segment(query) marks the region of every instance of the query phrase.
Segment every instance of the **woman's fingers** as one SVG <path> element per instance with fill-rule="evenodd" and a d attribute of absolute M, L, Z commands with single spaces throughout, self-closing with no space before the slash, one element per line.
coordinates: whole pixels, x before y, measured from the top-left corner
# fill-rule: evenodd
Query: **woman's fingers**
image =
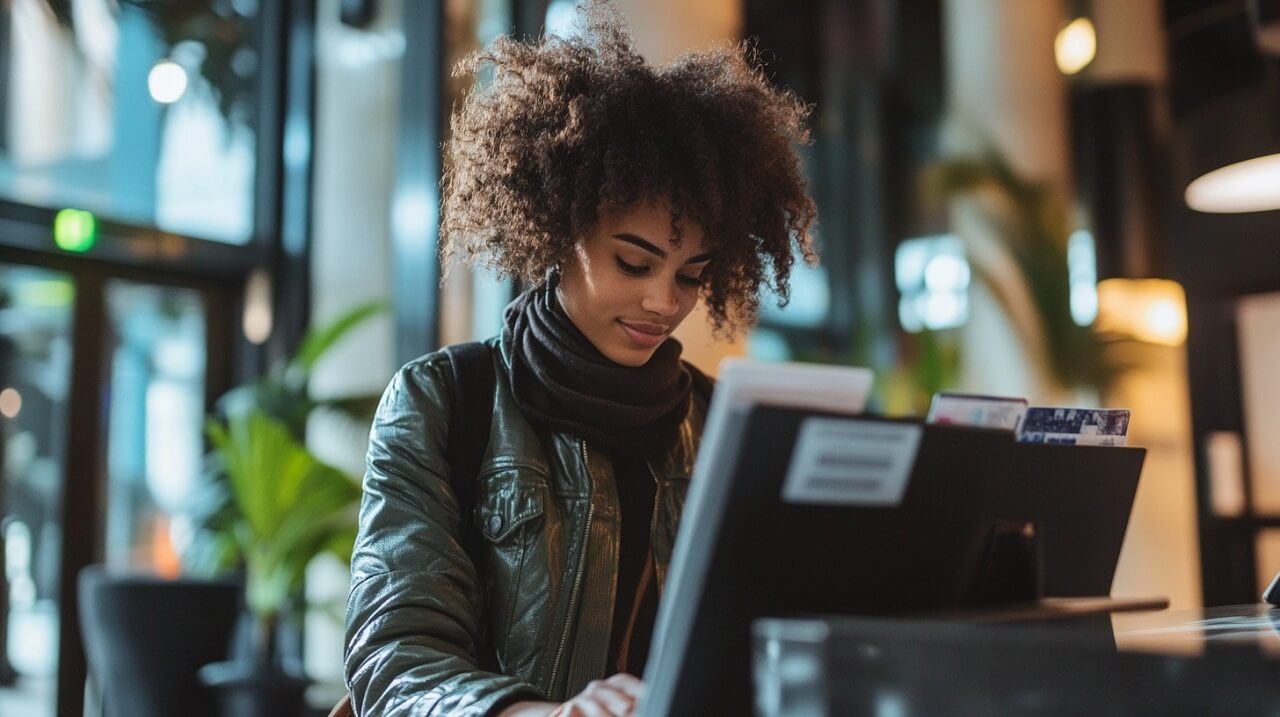
<path fill-rule="evenodd" d="M 566 713 L 566 717 L 621 717 L 626 713 L 615 713 L 595 699 L 580 694 L 572 700 Z"/>
<path fill-rule="evenodd" d="M 644 684 L 639 678 L 627 673 L 618 673 L 603 681 L 607 684 L 621 690 L 629 695 L 632 700 L 639 700 L 643 694 L 644 688 Z"/>
<path fill-rule="evenodd" d="M 583 691 L 582 695 L 597 701 L 609 710 L 609 714 L 624 717 L 631 714 L 634 709 L 636 699 L 631 694 L 614 683 L 607 680 L 605 681 L 594 681 Z"/>
<path fill-rule="evenodd" d="M 603 680 L 596 680 L 589 683 L 581 692 L 552 713 L 551 717 L 628 717 L 633 714 L 637 703 L 643 693 L 644 685 L 642 681 L 630 674 L 620 673 Z"/>

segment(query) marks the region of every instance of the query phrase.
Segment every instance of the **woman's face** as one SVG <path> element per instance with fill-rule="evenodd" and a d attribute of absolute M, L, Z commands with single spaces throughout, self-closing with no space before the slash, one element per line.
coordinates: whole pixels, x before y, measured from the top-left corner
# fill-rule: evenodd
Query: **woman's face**
<path fill-rule="evenodd" d="M 577 243 L 573 258 L 562 268 L 558 292 L 562 306 L 575 325 L 602 354 L 620 365 L 643 366 L 667 337 L 683 321 L 697 303 L 702 272 L 711 256 L 704 249 L 702 227 L 686 222 L 680 224 L 681 246 L 673 246 L 672 215 L 666 203 L 650 203 L 611 213 L 602 213 L 596 229 Z"/>

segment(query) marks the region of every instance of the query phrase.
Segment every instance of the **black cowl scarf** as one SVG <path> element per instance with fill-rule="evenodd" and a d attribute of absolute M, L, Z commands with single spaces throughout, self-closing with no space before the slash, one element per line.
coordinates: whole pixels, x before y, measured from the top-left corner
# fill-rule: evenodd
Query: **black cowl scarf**
<path fill-rule="evenodd" d="M 621 366 L 603 355 L 572 322 L 556 296 L 557 277 L 552 273 L 544 284 L 521 295 L 505 308 L 503 341 L 510 347 L 509 377 L 516 403 L 530 420 L 548 428 L 576 435 L 616 456 L 626 458 L 644 458 L 660 454 L 672 445 L 690 406 L 692 375 L 680 359 L 682 345 L 672 337 L 661 344 L 647 363 L 638 367 Z"/>

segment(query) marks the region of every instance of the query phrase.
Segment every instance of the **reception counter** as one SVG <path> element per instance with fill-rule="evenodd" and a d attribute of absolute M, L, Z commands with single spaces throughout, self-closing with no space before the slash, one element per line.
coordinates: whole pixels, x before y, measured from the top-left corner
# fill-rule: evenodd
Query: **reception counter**
<path fill-rule="evenodd" d="M 796 717 L 866 715 L 874 717 L 1064 715 L 1280 715 L 1280 607 L 1251 605 L 1193 611 L 1111 609 L 1060 610 L 1050 605 L 1038 610 L 960 613 L 913 618 L 825 617 L 757 620 L 753 627 L 753 670 L 757 715 Z"/>

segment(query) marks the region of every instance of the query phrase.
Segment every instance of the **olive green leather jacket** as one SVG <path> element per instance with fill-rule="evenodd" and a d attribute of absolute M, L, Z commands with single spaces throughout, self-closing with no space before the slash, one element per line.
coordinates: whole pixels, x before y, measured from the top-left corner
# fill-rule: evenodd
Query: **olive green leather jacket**
<path fill-rule="evenodd" d="M 442 353 L 429 354 L 403 366 L 387 387 L 372 426 L 347 611 L 346 680 L 358 716 L 485 716 L 498 703 L 515 698 L 563 700 L 609 673 L 606 664 L 618 572 L 619 508 L 611 460 L 581 439 L 557 432 L 541 437 L 519 411 L 506 378 L 507 349 L 493 339 L 497 378 L 489 445 L 480 468 L 470 534 L 463 537 L 459 506 L 450 486 L 446 451 L 452 395 L 450 365 Z M 648 463 L 657 486 L 651 541 L 659 590 L 664 582 L 706 412 L 706 398 L 696 394 L 675 446 L 661 459 Z"/>

